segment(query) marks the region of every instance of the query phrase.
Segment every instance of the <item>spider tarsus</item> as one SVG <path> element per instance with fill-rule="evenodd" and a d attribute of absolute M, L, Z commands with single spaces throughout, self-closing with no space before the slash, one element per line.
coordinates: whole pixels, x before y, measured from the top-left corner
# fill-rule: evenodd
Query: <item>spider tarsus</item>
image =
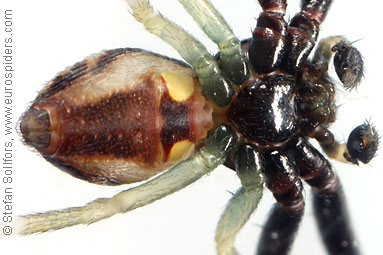
<path fill-rule="evenodd" d="M 361 54 L 356 48 L 352 46 L 352 44 L 346 40 L 342 40 L 335 45 L 332 49 L 335 53 L 334 60 L 334 64 L 336 73 L 346 89 L 352 89 L 357 87 L 361 81 L 364 75 L 364 62 Z"/>
<path fill-rule="evenodd" d="M 347 143 L 347 152 L 344 153 L 344 157 L 350 162 L 354 164 L 358 165 L 358 160 L 366 164 L 372 160 L 376 153 L 378 149 L 379 145 L 379 135 L 377 131 L 373 125 L 369 122 L 365 122 L 354 129 L 350 134 Z"/>

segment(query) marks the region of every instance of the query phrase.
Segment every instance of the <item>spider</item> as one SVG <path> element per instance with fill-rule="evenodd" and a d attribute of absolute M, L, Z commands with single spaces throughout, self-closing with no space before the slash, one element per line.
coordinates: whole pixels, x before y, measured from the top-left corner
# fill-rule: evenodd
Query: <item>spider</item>
<path fill-rule="evenodd" d="M 229 112 L 227 120 L 226 119 L 222 120 L 220 114 L 221 109 L 226 107 L 225 96 L 221 97 L 221 96 L 214 97 L 216 93 L 214 89 L 204 88 L 202 82 L 202 88 L 206 96 L 209 101 L 209 105 L 213 108 L 215 113 L 218 113 L 214 122 L 213 127 L 209 132 L 210 138 L 207 139 L 207 141 L 214 141 L 213 138 L 220 138 L 219 141 L 224 141 L 225 139 L 222 140 L 220 139 L 226 137 L 226 135 L 222 137 L 219 135 L 211 135 L 217 133 L 213 132 L 214 128 L 219 128 L 219 122 L 229 122 L 232 126 L 225 126 L 225 130 L 231 134 L 231 139 L 236 141 L 232 145 L 233 147 L 227 157 L 225 164 L 229 167 L 236 169 L 241 180 L 243 184 L 243 190 L 246 190 L 246 185 L 250 185 L 245 183 L 250 178 L 241 177 L 241 169 L 243 168 L 237 165 L 247 161 L 239 157 L 244 157 L 243 155 L 251 156 L 253 154 L 262 159 L 258 162 L 259 166 L 255 167 L 250 164 L 244 166 L 244 168 L 252 168 L 257 169 L 254 174 L 260 176 L 259 183 L 256 187 L 263 187 L 262 181 L 266 180 L 266 185 L 268 182 L 268 175 L 267 170 L 263 170 L 264 168 L 268 169 L 267 163 L 273 161 L 269 159 L 274 155 L 278 155 L 280 153 L 287 153 L 283 156 L 288 159 L 288 163 L 293 164 L 297 164 L 298 159 L 294 156 L 289 155 L 292 154 L 297 153 L 296 146 L 297 148 L 297 144 L 308 144 L 304 137 L 312 137 L 313 135 L 309 133 L 312 132 L 318 127 L 326 126 L 330 122 L 321 123 L 317 127 L 308 127 L 304 126 L 304 122 L 311 118 L 301 115 L 303 114 L 295 114 L 297 115 L 296 125 L 291 132 L 293 134 L 287 134 L 288 138 L 281 137 L 280 140 L 270 142 L 266 140 L 273 136 L 269 133 L 265 135 L 266 136 L 261 138 L 253 137 L 248 137 L 252 134 L 248 134 L 246 130 L 241 130 L 242 123 L 239 124 L 234 120 L 235 116 L 240 115 L 236 110 L 230 110 L 233 109 L 240 109 L 241 105 L 237 106 L 229 107 L 232 105 L 236 105 L 234 99 L 230 99 L 230 106 L 228 106 Z M 253 65 L 255 65 L 260 62 L 255 60 L 255 64 L 248 63 L 252 77 L 251 79 L 246 77 L 245 82 L 239 81 L 233 82 L 237 84 L 233 86 L 235 92 L 233 92 L 233 98 L 239 98 L 244 93 L 239 91 L 244 91 L 253 87 L 254 89 L 261 88 L 264 86 L 268 87 L 268 84 L 272 84 L 273 87 L 277 87 L 282 84 L 278 84 L 278 81 L 288 82 L 292 88 L 293 92 L 293 99 L 297 101 L 299 96 L 302 96 L 304 93 L 297 91 L 296 84 L 297 77 L 301 74 L 305 74 L 305 71 L 301 71 L 301 66 L 298 71 L 290 70 L 284 70 L 284 68 L 289 68 L 288 65 L 283 67 L 283 64 L 277 66 L 276 70 L 272 70 L 273 74 L 265 75 L 271 71 L 257 71 Z M 284 210 L 282 211 L 287 213 L 289 217 L 294 218 L 300 218 L 299 214 L 302 212 L 302 207 L 297 213 L 296 207 L 300 207 L 302 204 L 301 199 L 300 202 L 294 203 L 294 205 L 289 207 L 289 206 L 284 205 Z M 41 146 L 43 147 L 46 145 L 40 142 L 45 140 L 39 137 L 37 142 L 33 136 L 28 136 L 28 131 L 25 131 L 29 126 L 29 124 L 21 128 L 22 132 L 24 130 L 24 137 L 27 143 L 31 143 L 35 142 L 35 147 Z M 346 44 L 346 49 L 351 49 L 356 50 L 353 46 L 342 38 L 337 37 L 335 38 L 331 38 L 328 42 L 332 40 L 339 41 L 335 43 L 331 49 L 341 48 L 342 44 L 337 44 L 343 42 Z M 371 130 L 372 134 L 373 134 L 372 143 L 376 148 L 377 144 L 377 137 L 376 133 L 371 125 L 365 124 L 361 129 Z M 209 142 L 201 141 L 196 142 L 198 148 L 199 147 L 206 146 L 201 149 L 200 150 L 201 155 L 204 155 L 203 152 L 205 150 L 209 151 Z M 225 70 L 225 65 L 223 61 L 224 57 L 222 53 L 217 59 L 218 64 L 222 70 Z M 245 41 L 242 45 L 246 52 L 248 45 L 251 45 L 249 41 Z M 374 155 L 375 151 L 371 152 L 366 153 L 369 154 L 367 162 Z M 321 70 L 319 74 L 327 79 L 326 72 Z M 355 157 L 348 156 L 349 161 L 357 162 Z M 118 54 L 128 54 L 131 52 L 137 52 L 128 50 Z M 265 84 L 258 84 L 256 83 L 262 80 L 268 81 Z M 236 80 L 241 78 L 233 77 L 227 82 L 231 84 L 231 80 Z M 311 71 L 309 62 L 306 67 L 306 64 L 303 66 L 308 68 L 307 72 Z M 254 194 L 259 196 L 259 191 L 256 192 L 251 190 L 248 192 L 255 192 Z M 344 149 L 336 144 L 334 147 L 342 149 L 342 153 Z M 174 170 L 171 170 L 160 176 L 166 176 L 166 174 L 170 173 Z M 227 131 L 226 128 L 235 130 L 235 132 Z M 50 158 L 46 158 L 51 161 L 57 160 L 55 158 Z M 229 72 L 228 72 L 221 76 L 230 76 Z M 241 103 L 251 101 L 241 99 Z M 39 116 L 39 118 L 44 118 L 45 113 Z M 351 136 L 350 141 L 354 141 L 355 137 Z M 150 55 L 156 58 L 160 58 L 161 57 L 154 55 Z M 31 118 L 33 122 L 35 119 L 34 114 Z M 40 95 L 44 95 L 47 91 L 43 91 Z M 295 101 L 294 105 L 293 116 L 295 112 Z M 251 148 L 251 152 L 244 152 Z M 85 178 L 89 178 L 89 176 L 79 176 Z M 32 104 L 31 111 L 32 113 L 34 107 Z M 334 52 L 342 52 L 339 50 L 334 50 Z M 320 64 L 313 64 L 314 68 L 315 67 Z M 246 105 L 245 110 L 251 106 Z M 113 182 L 116 180 L 107 180 L 106 181 Z M 24 117 L 24 122 L 26 124 L 25 119 L 29 119 L 26 117 Z M 256 200 L 253 205 L 255 207 L 257 202 Z M 200 81 L 203 75 L 199 75 Z M 253 160 L 250 162 L 257 162 L 257 160 Z M 93 180 L 94 182 L 98 182 L 100 180 Z M 365 154 L 358 154 L 357 157 Z M 116 61 L 113 58 L 111 61 L 112 62 Z M 328 60 L 325 60 L 326 64 L 328 64 Z M 219 163 L 224 163 L 222 159 Z M 37 98 L 35 102 L 39 103 Z M 308 102 L 302 99 L 304 103 Z M 314 130 L 305 130 L 311 128 Z M 286 52 L 281 55 L 285 56 Z M 357 77 L 361 77 L 358 73 Z M 213 93 L 209 92 L 213 89 Z M 27 112 L 24 116 L 28 116 Z M 196 160 L 195 156 L 192 160 Z M 56 161 L 52 163 L 58 164 Z M 101 181 L 103 182 L 105 181 L 103 178 Z M 141 56 L 136 58 L 141 59 Z M 235 72 L 234 75 L 235 75 L 239 72 Z M 294 80 L 294 83 L 289 81 Z M 332 101 L 328 106 L 331 106 Z M 71 169 L 73 174 L 74 169 Z M 331 51 L 326 50 L 327 53 Z M 33 219 L 34 215 L 30 217 Z M 108 63 L 109 59 L 105 62 Z M 256 85 L 250 85 L 254 83 Z M 353 84 L 348 86 L 354 86 Z M 280 97 L 284 99 L 284 96 Z M 256 140 L 260 138 L 262 140 Z M 185 162 L 180 164 L 186 164 Z M 186 178 L 183 175 L 182 178 Z M 143 54 L 146 55 L 145 51 Z M 220 129 L 223 133 L 222 128 Z M 274 246 L 273 244 L 269 247 Z M 194 63 L 189 63 L 192 65 Z M 68 78 L 65 77 L 64 80 Z M 233 115 L 234 117 L 229 117 Z M 256 153 L 254 154 L 254 150 Z M 45 156 L 47 156 L 45 152 Z M 37 225 L 39 224 L 37 221 Z M 46 96 L 49 97 L 50 95 Z M 261 18 L 258 19 L 261 20 Z M 197 68 L 194 69 L 197 70 Z M 331 81 L 328 82 L 331 83 Z"/>

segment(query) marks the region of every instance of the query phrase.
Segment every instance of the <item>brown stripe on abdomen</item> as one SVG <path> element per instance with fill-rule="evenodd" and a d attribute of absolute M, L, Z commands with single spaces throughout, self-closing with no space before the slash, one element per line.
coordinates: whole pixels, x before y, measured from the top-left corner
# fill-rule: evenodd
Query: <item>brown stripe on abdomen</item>
<path fill-rule="evenodd" d="M 150 76 L 143 80 L 136 91 L 127 93 L 118 93 L 108 98 L 105 98 L 94 104 L 78 107 L 71 105 L 68 112 L 68 106 L 64 109 L 59 110 L 61 118 L 60 130 L 61 144 L 56 156 L 58 158 L 64 157 L 68 158 L 76 156 L 93 156 L 118 158 L 122 158 L 133 161 L 137 164 L 143 166 L 150 168 L 154 167 L 156 161 L 161 153 L 159 143 L 160 143 L 158 121 L 159 116 L 157 91 Z"/>
<path fill-rule="evenodd" d="M 168 158 L 173 145 L 179 141 L 186 140 L 194 141 L 194 137 L 190 137 L 190 125 L 189 121 L 190 99 L 182 102 L 177 102 L 172 99 L 169 94 L 165 88 L 165 92 L 162 96 L 160 106 L 161 104 L 161 113 L 163 122 L 162 127 L 161 136 L 161 140 L 165 155 L 166 159 Z"/>

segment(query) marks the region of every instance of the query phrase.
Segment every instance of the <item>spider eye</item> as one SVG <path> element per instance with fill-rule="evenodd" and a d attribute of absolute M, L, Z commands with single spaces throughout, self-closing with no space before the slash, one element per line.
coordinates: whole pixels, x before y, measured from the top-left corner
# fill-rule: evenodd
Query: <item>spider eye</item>
<path fill-rule="evenodd" d="M 352 89 L 356 87 L 360 82 L 363 77 L 364 68 L 364 64 L 362 56 L 360 52 L 354 47 L 349 43 L 343 40 L 333 46 L 332 51 L 336 52 L 334 59 L 334 64 L 336 72 L 339 78 L 343 84 L 346 89 Z"/>
<path fill-rule="evenodd" d="M 374 157 L 379 145 L 379 136 L 377 132 L 374 127 L 368 123 L 364 123 L 353 130 L 350 134 L 347 143 L 347 147 L 348 153 L 345 153 L 345 158 L 352 163 L 358 164 L 358 160 L 366 164 Z"/>
<path fill-rule="evenodd" d="M 26 143 L 30 144 L 37 149 L 44 148 L 48 147 L 50 144 L 51 138 L 49 113 L 45 110 L 41 109 L 31 108 L 22 118 L 20 124 L 20 129 L 24 139 Z"/>

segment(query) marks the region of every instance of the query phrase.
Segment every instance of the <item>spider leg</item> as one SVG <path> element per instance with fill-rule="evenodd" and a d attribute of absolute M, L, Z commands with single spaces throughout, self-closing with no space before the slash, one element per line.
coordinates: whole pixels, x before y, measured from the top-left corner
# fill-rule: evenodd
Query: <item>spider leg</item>
<path fill-rule="evenodd" d="M 231 82 L 225 78 L 223 76 L 214 58 L 209 54 L 207 50 L 202 44 L 176 24 L 168 20 L 159 13 L 154 11 L 149 1 L 147 0 L 128 0 L 128 3 L 136 20 L 143 24 L 147 31 L 148 31 L 159 37 L 177 50 L 184 60 L 194 67 L 194 69 L 197 74 L 202 87 L 206 95 L 207 95 L 219 106 L 225 106 L 229 103 L 231 98 L 234 93 Z"/>
<path fill-rule="evenodd" d="M 290 153 L 276 150 L 265 154 L 265 170 L 266 184 L 268 188 L 273 194 L 279 204 L 273 210 L 262 232 L 259 242 L 259 246 L 256 253 L 257 255 L 264 254 L 272 255 L 287 254 L 290 249 L 303 214 L 305 205 L 302 192 L 303 188 L 296 165 Z"/>
<path fill-rule="evenodd" d="M 155 178 L 139 186 L 121 192 L 110 198 L 102 198 L 93 201 L 84 206 L 71 208 L 55 211 L 51 211 L 18 217 L 15 223 L 15 234 L 25 235 L 59 229 L 80 224 L 90 224 L 112 216 L 118 213 L 123 213 L 146 205 L 175 192 L 194 182 L 211 171 L 224 162 L 226 157 L 233 147 L 237 137 L 230 127 L 226 125 L 222 125 L 217 128 L 201 150 L 194 156 L 182 162 Z"/>
<path fill-rule="evenodd" d="M 366 164 L 375 156 L 379 146 L 379 142 L 380 138 L 378 133 L 373 125 L 368 122 L 366 122 L 353 129 L 348 138 L 347 143 L 341 143 L 335 140 L 334 136 L 331 131 L 324 127 L 320 126 L 315 129 L 313 133 L 313 136 L 320 144 L 325 153 L 331 158 L 335 159 L 342 162 L 350 162 L 358 165 L 358 160 Z"/>
<path fill-rule="evenodd" d="M 279 68 L 284 54 L 284 46 L 286 42 L 287 28 L 287 24 L 284 18 L 286 10 L 286 0 L 281 0 L 275 1 L 268 0 L 264 1 L 259 1 L 263 11 L 259 16 L 257 20 L 257 25 L 253 32 L 251 43 L 249 49 L 249 59 L 252 66 L 258 73 L 269 73 Z"/>
<path fill-rule="evenodd" d="M 294 214 L 299 212 L 304 209 L 304 200 L 302 192 L 303 190 L 302 182 L 301 181 L 293 159 L 289 153 L 282 151 L 276 150 L 265 154 L 265 172 L 266 186 L 273 194 L 278 203 L 289 213 L 293 215 Z"/>
<path fill-rule="evenodd" d="M 286 212 L 283 207 L 276 203 L 273 207 L 266 223 L 263 227 L 262 233 L 258 243 L 259 245 L 257 250 L 256 255 L 283 255 L 288 253 L 294 240 L 301 221 L 303 216 L 304 210 L 299 211 L 299 212 L 292 215 Z"/>
<path fill-rule="evenodd" d="M 230 27 L 220 14 L 208 0 L 179 0 L 204 32 L 209 38 L 217 44 L 220 50 L 220 59 L 222 62 L 222 69 L 227 76 L 235 83 L 239 85 L 243 83 L 247 78 L 249 74 L 248 67 L 246 63 L 246 59 L 239 40 L 234 34 Z"/>
<path fill-rule="evenodd" d="M 319 151 L 318 151 L 306 140 L 300 139 L 297 143 L 294 157 L 302 178 L 310 185 L 314 188 L 314 209 L 317 222 L 321 236 L 329 254 L 359 254 L 359 250 L 356 244 L 356 240 L 351 229 L 351 225 L 348 218 L 346 206 L 341 186 L 337 176 L 333 171 L 330 164 Z"/>
<path fill-rule="evenodd" d="M 281 67 L 287 72 L 291 74 L 297 73 L 315 45 L 318 35 L 321 23 L 324 21 L 328 10 L 331 4 L 332 0 L 302 0 L 301 11 L 293 17 L 289 24 L 287 32 L 287 40 L 285 47 L 286 54 Z"/>
<path fill-rule="evenodd" d="M 315 216 L 321 237 L 330 255 L 333 254 L 355 255 L 360 254 L 357 241 L 355 240 L 348 215 L 345 201 L 342 187 L 340 183 L 338 183 L 338 187 L 329 193 L 322 193 L 313 189 L 314 199 L 314 210 Z"/>
<path fill-rule="evenodd" d="M 263 179 L 261 171 L 262 168 L 258 154 L 253 146 L 249 144 L 242 144 L 235 153 L 235 168 L 243 186 L 232 196 L 219 221 L 216 232 L 216 239 L 218 254 L 221 255 L 233 255 L 237 253 L 233 245 L 238 232 L 247 221 L 256 208 L 263 194 Z"/>
<path fill-rule="evenodd" d="M 346 159 L 343 155 L 348 152 L 347 151 L 347 147 L 345 143 L 341 143 L 334 138 L 334 134 L 329 130 L 323 126 L 319 126 L 321 127 L 318 127 L 314 130 L 313 137 L 318 141 L 326 155 L 331 158 L 344 163 L 348 163 Z"/>

